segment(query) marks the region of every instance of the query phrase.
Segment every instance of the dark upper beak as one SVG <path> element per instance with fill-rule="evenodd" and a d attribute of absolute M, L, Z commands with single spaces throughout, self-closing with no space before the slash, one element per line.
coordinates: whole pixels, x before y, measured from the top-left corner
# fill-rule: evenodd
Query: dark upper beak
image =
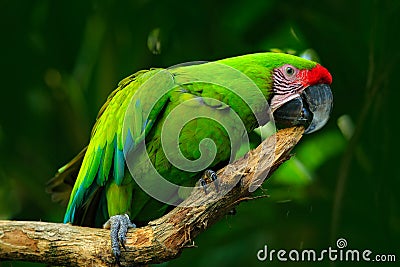
<path fill-rule="evenodd" d="M 276 125 L 281 128 L 299 125 L 304 125 L 306 134 L 311 133 L 318 130 L 324 126 L 328 120 L 333 106 L 333 96 L 329 85 L 325 84 L 317 84 L 319 85 L 308 86 L 301 94 L 301 95 L 285 103 L 274 112 L 274 117 Z"/>

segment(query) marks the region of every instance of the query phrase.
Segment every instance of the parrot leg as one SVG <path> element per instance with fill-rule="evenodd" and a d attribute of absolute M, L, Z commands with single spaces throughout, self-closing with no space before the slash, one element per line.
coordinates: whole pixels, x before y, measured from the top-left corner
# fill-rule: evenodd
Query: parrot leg
<path fill-rule="evenodd" d="M 202 178 L 200 178 L 200 184 L 203 188 L 205 192 L 205 194 L 208 194 L 207 189 L 207 184 L 213 182 L 216 190 L 218 193 L 219 189 L 219 183 L 218 178 L 215 172 L 209 169 L 207 169 L 204 173 Z"/>
<path fill-rule="evenodd" d="M 125 250 L 126 235 L 129 228 L 136 228 L 136 225 L 130 221 L 129 216 L 126 214 L 122 214 L 124 215 L 119 215 L 111 216 L 109 220 L 103 225 L 104 228 L 109 229 L 110 229 L 111 245 L 113 254 L 116 258 L 118 265 L 120 265 L 120 257 L 121 253 L 120 246 L 122 246 Z"/>

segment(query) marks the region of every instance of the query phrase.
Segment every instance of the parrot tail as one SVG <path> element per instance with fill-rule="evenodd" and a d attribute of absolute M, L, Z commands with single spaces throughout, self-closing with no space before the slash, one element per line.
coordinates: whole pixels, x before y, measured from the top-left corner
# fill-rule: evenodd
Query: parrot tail
<path fill-rule="evenodd" d="M 46 192 L 50 194 L 53 201 L 59 203 L 63 206 L 67 206 L 71 193 L 73 187 L 78 175 L 79 170 L 82 164 L 84 156 L 86 152 L 87 147 L 86 147 L 67 164 L 58 170 L 55 176 L 47 182 L 46 187 Z"/>

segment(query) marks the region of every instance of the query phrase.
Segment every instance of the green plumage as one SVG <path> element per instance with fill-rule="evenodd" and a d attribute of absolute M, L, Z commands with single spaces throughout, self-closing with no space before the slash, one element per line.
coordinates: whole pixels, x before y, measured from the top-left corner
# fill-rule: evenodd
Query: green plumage
<path fill-rule="evenodd" d="M 66 166 L 60 169 L 52 184 L 56 186 L 76 175 L 76 169 L 81 166 L 71 193 L 64 221 L 82 225 L 99 226 L 111 216 L 128 212 L 132 220 L 140 224 L 163 215 L 169 206 L 150 197 L 138 187 L 132 175 L 144 180 L 150 185 L 157 182 L 148 171 L 149 165 L 145 160 L 147 154 L 160 175 L 173 183 L 186 186 L 193 186 L 202 175 L 202 171 L 192 172 L 183 171 L 173 166 L 166 157 L 161 145 L 161 133 L 168 116 L 172 126 L 177 125 L 188 115 L 202 113 L 216 120 L 200 117 L 192 120 L 186 124 L 179 133 L 178 141 L 173 136 L 164 141 L 173 146 L 177 141 L 181 152 L 189 160 L 196 160 L 201 156 L 199 145 L 202 140 L 209 138 L 213 140 L 218 152 L 208 168 L 217 168 L 228 161 L 232 151 L 240 148 L 232 146 L 227 132 L 233 132 L 234 138 L 240 138 L 258 126 L 255 116 L 247 104 L 237 95 L 222 85 L 203 82 L 189 82 L 194 73 L 204 75 L 204 79 L 219 77 L 229 86 L 235 86 L 239 82 L 234 78 L 226 81 L 224 74 L 213 68 L 212 64 L 206 63 L 198 65 L 180 66 L 168 70 L 158 69 L 138 72 L 120 82 L 117 89 L 111 94 L 99 113 L 88 147 Z M 273 69 L 288 63 L 300 69 L 312 69 L 317 63 L 289 55 L 276 53 L 259 53 L 221 60 L 217 62 L 244 73 L 260 88 L 263 100 L 268 99 L 272 81 L 271 77 Z M 246 98 L 257 108 L 256 112 L 262 113 L 264 107 L 256 103 L 261 102 L 260 95 L 250 95 Z M 245 131 L 229 120 L 235 112 L 244 123 Z M 128 169 L 125 160 L 124 151 L 134 158 L 133 168 Z M 165 192 L 173 198 L 177 196 L 176 192 Z M 212 149 L 205 144 L 203 153 Z M 217 120 L 227 122 L 225 128 Z M 143 140 L 146 144 L 145 149 L 141 144 Z M 178 106 L 180 111 L 174 111 Z"/>

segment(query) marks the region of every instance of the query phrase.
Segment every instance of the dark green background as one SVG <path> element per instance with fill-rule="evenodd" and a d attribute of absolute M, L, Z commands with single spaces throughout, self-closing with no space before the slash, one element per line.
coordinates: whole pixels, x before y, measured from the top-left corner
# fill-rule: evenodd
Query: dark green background
<path fill-rule="evenodd" d="M 0 218 L 5 219 L 61 222 L 65 209 L 52 202 L 44 190 L 45 182 L 86 144 L 98 110 L 118 81 L 137 70 L 153 67 L 166 67 L 186 61 L 217 59 L 278 48 L 300 52 L 310 48 L 316 51 L 323 65 L 329 69 L 333 76 L 334 109 L 330 120 L 324 129 L 319 132 L 305 137 L 296 149 L 297 157 L 287 163 L 263 186 L 270 198 L 260 199 L 241 204 L 236 215 L 227 217 L 194 240 L 198 248 L 186 249 L 180 258 L 171 262 L 169 266 L 279 266 L 279 262 L 257 262 L 256 252 L 266 244 L 271 249 L 313 248 L 320 250 L 335 245 L 336 238 L 342 237 L 347 239 L 349 249 L 370 249 L 376 254 L 396 254 L 399 262 L 400 232 L 400 169 L 398 161 L 399 138 L 395 130 L 399 122 L 398 112 L 399 70 L 400 53 L 398 48 L 400 1 L 352 1 L 344 0 L 316 1 L 241 1 L 237 0 L 169 1 L 22 1 L 0 0 L 1 53 L 0 174 Z M 0 262 L 0 266 L 24 266 L 30 264 L 22 263 Z M 351 263 L 336 263 L 337 266 L 347 266 Z M 325 261 L 317 266 L 326 266 L 330 263 Z M 158 41 L 161 45 L 161 51 L 156 50 Z"/>

